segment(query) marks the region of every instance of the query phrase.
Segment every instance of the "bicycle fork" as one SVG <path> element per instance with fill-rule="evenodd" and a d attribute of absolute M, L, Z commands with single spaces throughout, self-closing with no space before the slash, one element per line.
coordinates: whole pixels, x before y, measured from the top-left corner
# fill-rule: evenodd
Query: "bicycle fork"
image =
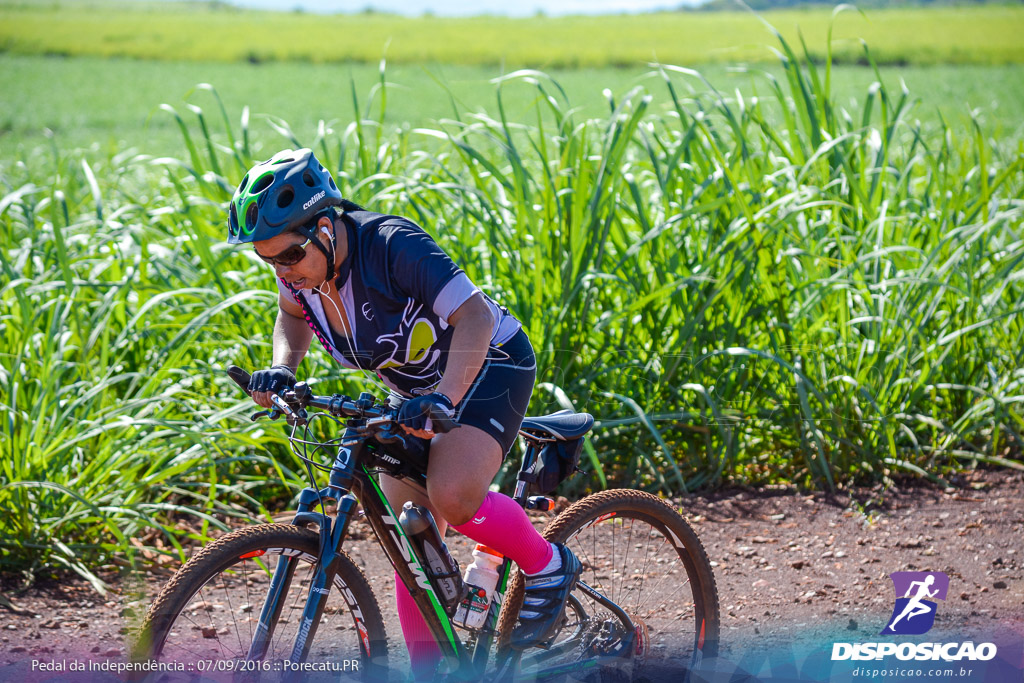
<path fill-rule="evenodd" d="M 327 490 L 316 492 L 311 489 L 305 489 L 300 496 L 298 510 L 293 523 L 302 527 L 313 522 L 320 528 L 320 548 L 299 628 L 289 661 L 297 663 L 305 661 L 322 616 L 340 558 L 339 552 L 344 539 L 350 515 L 356 506 L 356 498 L 350 494 L 343 496 L 338 502 L 337 520 L 332 524 L 331 518 L 325 514 L 312 512 L 312 505 L 328 494 Z M 258 624 L 246 658 L 250 660 L 261 660 L 266 654 L 283 606 L 284 599 L 294 574 L 297 559 L 293 556 L 282 556 L 274 572 L 269 590 L 260 615 Z M 366 633 L 364 627 L 359 634 L 365 641 Z"/>

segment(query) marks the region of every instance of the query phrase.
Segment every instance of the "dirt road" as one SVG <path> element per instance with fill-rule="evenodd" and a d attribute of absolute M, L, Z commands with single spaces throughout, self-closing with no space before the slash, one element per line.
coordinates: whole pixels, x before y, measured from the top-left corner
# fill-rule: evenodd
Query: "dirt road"
<path fill-rule="evenodd" d="M 883 494 L 864 490 L 851 495 L 798 494 L 787 490 L 724 490 L 705 495 L 693 495 L 677 502 L 698 532 L 715 566 L 723 617 L 723 656 L 738 659 L 753 647 L 770 648 L 775 644 L 832 637 L 838 632 L 851 639 L 874 638 L 885 625 L 893 605 L 893 588 L 888 575 L 895 571 L 942 571 L 950 577 L 949 595 L 937 613 L 935 630 L 964 639 L 997 631 L 1024 634 L 1024 482 L 1020 472 L 985 472 L 959 482 L 959 488 L 944 491 L 919 485 L 892 488 Z M 130 582 L 114 579 L 115 592 L 101 597 L 82 580 L 19 591 L 8 582 L 0 606 L 0 681 L 21 673 L 26 661 L 72 657 L 123 659 L 125 640 L 146 602 L 133 600 L 126 590 Z M 396 643 L 401 639 L 393 606 L 387 596 L 392 593 L 392 571 L 369 540 L 359 540 L 345 546 L 370 579 L 385 611 L 388 630 Z M 146 577 L 141 584 L 150 591 L 165 580 L 158 571 Z M 457 557 L 468 557 L 466 545 L 460 538 L 448 538 Z M 880 497 L 865 505 L 873 494 Z"/>

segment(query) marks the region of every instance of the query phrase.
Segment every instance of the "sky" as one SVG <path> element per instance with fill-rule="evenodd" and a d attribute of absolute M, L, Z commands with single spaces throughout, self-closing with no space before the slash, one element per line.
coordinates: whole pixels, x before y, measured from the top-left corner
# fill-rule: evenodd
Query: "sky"
<path fill-rule="evenodd" d="M 635 12 L 642 12 L 674 8 L 684 4 L 698 4 L 700 0 L 521 0 L 514 2 L 507 0 L 478 0 L 472 3 L 461 0 L 225 0 L 231 4 L 253 8 L 289 11 L 299 7 L 308 12 L 321 13 L 346 12 L 357 12 L 368 8 L 412 16 L 418 16 L 428 12 L 440 16 L 463 16 L 485 14 L 512 16 L 530 16 L 540 11 L 549 16 Z"/>

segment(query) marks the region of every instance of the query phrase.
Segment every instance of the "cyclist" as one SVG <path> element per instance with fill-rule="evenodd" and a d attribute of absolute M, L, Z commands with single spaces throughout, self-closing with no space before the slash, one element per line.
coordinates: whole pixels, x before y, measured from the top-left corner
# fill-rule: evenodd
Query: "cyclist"
<path fill-rule="evenodd" d="M 250 169 L 237 188 L 229 206 L 229 244 L 251 243 L 258 256 L 274 267 L 279 291 L 279 308 L 273 333 L 272 367 L 253 373 L 249 389 L 256 404 L 269 409 L 271 395 L 293 387 L 297 368 L 315 335 L 330 356 L 344 367 L 372 371 L 392 392 L 404 398 L 398 418 L 405 432 L 431 439 L 426 491 L 382 474 L 381 487 L 395 510 L 409 499 L 431 510 L 443 535 L 447 526 L 510 557 L 526 575 L 524 604 L 511 639 L 514 647 L 523 648 L 549 641 L 563 616 L 567 596 L 580 574 L 581 563 L 565 546 L 547 543 L 533 527 L 523 509 L 509 497 L 488 489 L 517 435 L 532 392 L 537 368 L 532 347 L 519 321 L 479 290 L 424 230 L 406 218 L 369 212 L 343 198 L 332 177 L 309 149 L 283 151 Z M 432 675 L 441 656 L 417 607 L 396 576 L 398 613 L 416 677 Z M 461 428 L 434 436 L 427 413 L 429 405 L 451 417 Z"/>

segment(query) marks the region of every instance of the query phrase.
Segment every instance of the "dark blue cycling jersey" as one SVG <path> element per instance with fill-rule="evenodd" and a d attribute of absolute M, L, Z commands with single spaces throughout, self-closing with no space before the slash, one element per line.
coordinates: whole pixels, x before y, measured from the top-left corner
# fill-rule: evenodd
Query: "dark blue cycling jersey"
<path fill-rule="evenodd" d="M 431 391 L 439 382 L 445 368 L 453 330 L 447 319 L 479 289 L 424 230 L 408 219 L 365 211 L 345 211 L 341 217 L 348 234 L 348 257 L 341 265 L 335 283 L 351 328 L 352 339 L 331 330 L 324 312 L 322 298 L 310 289 L 296 290 L 279 278 L 278 285 L 283 295 L 292 297 L 302 309 L 306 321 L 329 353 L 344 366 L 375 371 L 388 386 L 406 395 L 413 395 Z M 484 296 L 495 318 L 491 347 L 499 346 L 515 335 L 522 325 L 507 310 Z"/>

